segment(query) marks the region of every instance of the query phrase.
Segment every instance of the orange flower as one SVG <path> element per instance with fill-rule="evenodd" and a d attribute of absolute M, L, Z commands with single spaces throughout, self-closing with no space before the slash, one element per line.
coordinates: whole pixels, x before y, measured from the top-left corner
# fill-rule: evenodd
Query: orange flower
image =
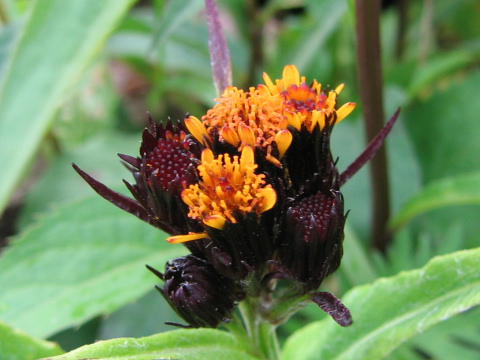
<path fill-rule="evenodd" d="M 232 160 L 228 154 L 219 155 L 216 159 L 211 149 L 205 149 L 202 153 L 202 163 L 197 167 L 202 180 L 198 183 L 190 186 L 182 192 L 182 199 L 189 207 L 188 217 L 200 220 L 206 225 L 218 229 L 223 229 L 226 222 L 236 223 L 235 212 L 246 213 L 255 211 L 260 214 L 272 208 L 276 202 L 276 193 L 270 184 L 266 184 L 264 174 L 255 174 L 255 170 L 258 166 L 254 161 L 254 153 L 252 147 L 246 145 L 242 151 L 240 159 L 235 155 Z M 204 233 L 196 234 L 192 234 L 169 237 L 168 241 L 174 243 L 184 242 L 209 237 Z"/>
<path fill-rule="evenodd" d="M 312 85 L 308 85 L 304 76 L 301 77 L 297 68 L 293 65 L 288 65 L 284 67 L 282 79 L 275 80 L 275 85 L 267 74 L 263 73 L 264 80 L 269 92 L 272 96 L 282 96 L 284 107 L 284 114 L 288 120 L 288 125 L 295 127 L 298 131 L 304 124 L 311 133 L 318 123 L 322 130 L 328 118 L 329 124 L 335 124 L 341 121 L 353 111 L 356 105 L 355 103 L 349 102 L 336 109 L 337 103 L 337 97 L 344 88 L 344 84 L 339 85 L 336 89 L 327 93 L 322 90 L 322 85 L 313 79 Z"/>
<path fill-rule="evenodd" d="M 195 117 L 191 116 L 185 120 L 185 124 L 193 136 L 200 142 L 204 143 L 204 137 L 211 138 L 213 131 L 217 129 L 221 140 L 225 141 L 241 150 L 246 146 L 258 147 L 266 150 L 268 160 L 280 166 L 280 160 L 292 141 L 292 135 L 287 129 L 288 123 L 287 118 L 283 113 L 283 100 L 281 96 L 271 94 L 265 86 L 261 85 L 257 88 L 251 87 L 248 93 L 235 87 L 228 87 L 219 99 L 217 104 L 202 117 L 202 121 Z M 272 145 L 275 141 L 279 153 L 272 156 Z"/>

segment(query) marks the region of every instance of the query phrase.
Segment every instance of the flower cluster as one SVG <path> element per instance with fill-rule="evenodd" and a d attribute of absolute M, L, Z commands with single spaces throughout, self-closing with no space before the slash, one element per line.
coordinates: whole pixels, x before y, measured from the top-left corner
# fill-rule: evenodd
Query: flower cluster
<path fill-rule="evenodd" d="M 229 319 L 238 302 L 247 297 L 258 302 L 259 315 L 266 321 L 277 322 L 284 320 L 291 310 L 308 301 L 314 301 L 341 325 L 346 326 L 352 323 L 348 309 L 330 293 L 316 292 L 322 281 L 339 267 L 342 254 L 343 230 L 345 222 L 344 201 L 340 190 L 341 178 L 330 150 L 330 136 L 333 128 L 356 107 L 350 102 L 338 107 L 337 98 L 344 85 L 328 91 L 318 82 L 307 83 L 294 65 L 284 67 L 282 78 L 274 81 L 264 73 L 264 84 L 245 91 L 229 86 L 216 103 L 201 119 L 190 115 L 182 121 L 159 124 L 151 120 L 144 133 L 139 157 L 119 155 L 133 174 L 136 183 L 126 185 L 135 199 L 130 199 L 107 188 L 74 165 L 79 174 L 102 196 L 116 205 L 169 234 L 169 243 L 183 243 L 192 254 L 167 263 L 164 273 L 148 267 L 165 282 L 158 289 L 179 315 L 193 327 L 215 327 Z"/>

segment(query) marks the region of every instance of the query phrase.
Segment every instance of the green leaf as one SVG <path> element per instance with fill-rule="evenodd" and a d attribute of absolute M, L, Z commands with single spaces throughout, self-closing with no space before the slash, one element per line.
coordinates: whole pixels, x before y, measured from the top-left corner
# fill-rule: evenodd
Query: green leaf
<path fill-rule="evenodd" d="M 98 342 L 94 344 L 85 346 L 64 355 L 52 358 L 49 360 L 76 360 L 88 358 L 94 358 L 98 360 L 141 360 L 164 359 L 199 360 L 207 359 L 212 360 L 251 360 L 260 359 L 248 353 L 247 343 L 241 343 L 230 334 L 224 331 L 209 329 L 190 329 L 173 331 L 159 334 L 149 337 L 136 339 L 130 338 L 123 338 Z"/>
<path fill-rule="evenodd" d="M 455 50 L 449 53 L 443 53 L 431 59 L 423 66 L 418 68 L 412 76 L 412 81 L 409 86 L 408 91 L 411 98 L 415 97 L 428 86 L 453 72 L 466 67 L 475 61 L 475 57 L 472 52 L 461 49 L 459 50 Z"/>
<path fill-rule="evenodd" d="M 143 337 L 153 335 L 162 332 L 174 330 L 173 326 L 163 323 L 167 321 L 177 323 L 184 323 L 184 320 L 179 317 L 170 306 L 161 296 L 156 289 L 153 289 L 134 303 L 128 304 L 120 309 L 111 314 L 101 322 L 99 330 L 96 335 L 96 340 L 110 339 L 122 337 Z M 91 342 L 89 341 L 83 344 Z"/>
<path fill-rule="evenodd" d="M 466 78 L 454 79 L 448 84 L 432 93 L 430 97 L 422 99 L 405 109 L 404 118 L 416 151 L 422 170 L 424 181 L 427 182 L 460 173 L 470 173 L 474 171 L 480 171 L 480 143 L 477 138 L 480 131 L 480 123 L 477 118 L 480 113 L 480 102 L 472 98 L 472 94 L 476 94 L 480 80 L 480 70 L 470 72 Z"/>
<path fill-rule="evenodd" d="M 86 199 L 60 208 L 39 220 L 37 225 L 26 231 L 11 243 L 0 259 L 0 318 L 16 327 L 36 336 L 46 337 L 68 327 L 82 323 L 96 315 L 111 312 L 143 295 L 159 280 L 145 268 L 145 263 L 162 270 L 165 262 L 186 252 L 184 246 L 177 246 L 166 243 L 162 232 L 124 212 L 98 197 Z"/>
<path fill-rule="evenodd" d="M 461 251 L 451 254 L 434 258 L 423 268 L 401 273 L 394 277 L 380 279 L 372 284 L 355 288 L 342 298 L 352 313 L 354 324 L 347 328 L 340 327 L 329 318 L 313 323 L 296 333 L 287 340 L 283 360 L 323 359 L 321 360 L 340 359 L 370 360 L 383 359 L 398 345 L 435 324 L 480 303 L 480 273 L 477 268 L 480 261 L 480 249 Z"/>
<path fill-rule="evenodd" d="M 15 329 L 0 321 L 0 352 L 2 360 L 34 360 L 42 357 L 59 355 L 63 353 L 62 349 L 57 344 L 34 338 L 20 331 Z"/>
<path fill-rule="evenodd" d="M 389 226 L 393 229 L 397 229 L 403 226 L 417 216 L 431 210 L 443 207 L 455 205 L 480 205 L 480 173 L 469 174 L 435 181 L 428 184 L 423 191 L 410 200 L 402 210 L 391 221 Z"/>
<path fill-rule="evenodd" d="M 428 354 L 429 358 L 439 360 L 449 360 L 453 359 L 472 360 L 478 360 L 479 356 L 480 342 L 480 327 L 477 325 L 480 324 L 480 306 L 458 315 L 446 321 L 440 323 L 415 337 L 406 344 L 412 348 L 421 349 L 422 354 Z"/>
<path fill-rule="evenodd" d="M 0 213 L 6 205 L 13 191 L 37 150 L 53 119 L 53 115 L 66 91 L 101 45 L 134 0 L 79 0 L 75 1 L 53 0 L 37 1 L 4 70 L 3 80 L 0 84 L 0 144 L 2 144 L 2 154 L 0 158 L 0 168 L 9 169 L 0 176 Z"/>
<path fill-rule="evenodd" d="M 371 282 L 376 279 L 376 273 L 371 263 L 371 259 L 367 255 L 366 251 L 362 245 L 360 240 L 356 235 L 351 227 L 347 225 L 344 230 L 345 234 L 344 251 L 343 259 L 341 264 L 340 271 L 344 274 L 351 285 L 356 286 Z"/>
<path fill-rule="evenodd" d="M 0 32 L 0 84 L 3 80 L 4 75 L 5 77 L 4 70 L 4 66 L 7 60 L 10 53 L 16 37 L 20 29 L 20 23 L 11 23 L 2 28 Z"/>
<path fill-rule="evenodd" d="M 204 6 L 204 2 L 199 0 L 188 0 L 186 1 L 171 1 L 165 6 L 163 15 L 159 22 L 159 26 L 155 31 L 153 35 L 153 47 L 156 48 L 176 29 L 201 10 Z"/>
<path fill-rule="evenodd" d="M 480 71 L 474 69 L 463 77 L 452 78 L 449 82 L 444 82 L 442 87 L 437 89 L 427 98 L 420 98 L 405 109 L 404 118 L 421 167 L 423 181 L 427 184 L 432 181 L 474 172 L 480 172 L 480 143 L 478 135 L 480 131 L 480 123 L 477 118 L 480 113 L 480 102 L 475 100 L 471 95 L 477 93 L 480 80 Z M 480 216 L 480 207 L 468 205 L 435 210 L 423 215 L 421 227 L 435 236 L 441 236 L 454 224 L 461 224 L 465 234 L 467 247 L 479 247 L 480 222 L 478 220 Z"/>
<path fill-rule="evenodd" d="M 347 5 L 346 1 L 330 0 L 319 2 L 313 2 L 316 6 L 316 17 L 312 27 L 304 32 L 306 35 L 296 41 L 296 45 L 289 54 L 286 55 L 286 63 L 294 64 L 300 69 L 302 69 L 314 59 L 318 52 L 318 49 L 322 47 L 326 41 L 333 32 L 340 24 L 340 19 L 347 11 Z"/>
<path fill-rule="evenodd" d="M 72 162 L 82 166 L 88 164 L 88 172 L 98 180 L 110 187 L 118 186 L 123 178 L 132 179 L 129 173 L 116 154 L 120 153 L 135 156 L 138 152 L 140 134 L 126 135 L 117 131 L 109 131 L 109 134 L 102 133 L 90 139 L 81 145 L 64 151 L 56 157 L 28 193 L 22 210 L 20 226 L 29 223 L 40 214 L 60 204 L 66 204 L 93 195 L 92 190 L 71 167 Z M 128 195 L 128 190 L 123 186 L 123 192 Z"/>

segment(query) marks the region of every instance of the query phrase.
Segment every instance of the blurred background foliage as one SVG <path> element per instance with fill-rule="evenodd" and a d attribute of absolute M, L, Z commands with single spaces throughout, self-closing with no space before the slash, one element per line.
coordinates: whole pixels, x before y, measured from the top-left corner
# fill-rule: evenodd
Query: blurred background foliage
<path fill-rule="evenodd" d="M 178 319 L 153 289 L 155 280 L 142 268 L 146 262 L 158 268 L 183 249 L 167 247 L 158 231 L 127 217 L 94 195 L 71 168 L 72 161 L 109 186 L 124 192 L 121 179 L 127 174 L 115 153 L 137 154 L 148 111 L 155 120 L 183 119 L 188 112 L 199 117 L 214 104 L 215 93 L 208 49 L 208 36 L 202 0 L 105 1 L 95 5 L 95 1 L 13 0 L 0 0 L 0 183 L 1 187 L 0 254 L 0 319 L 31 334 L 55 340 L 66 350 L 100 339 L 125 336 L 140 337 L 169 329 L 162 323 Z M 369 246 L 370 204 L 369 174 L 365 168 L 343 188 L 349 214 L 343 266 L 325 285 L 339 295 L 352 287 L 422 266 L 434 256 L 480 246 L 480 102 L 476 99 L 480 82 L 480 3 L 475 0 L 400 0 L 383 2 L 381 25 L 385 110 L 389 117 L 399 105 L 403 110 L 387 143 L 392 203 L 394 241 L 385 257 Z M 342 171 L 365 147 L 356 62 L 354 0 L 268 0 L 218 0 L 233 62 L 233 84 L 245 88 L 261 83 L 262 70 L 279 79 L 283 65 L 294 63 L 309 80 L 315 78 L 325 85 L 347 84 L 339 102 L 357 101 L 357 110 L 334 130 L 332 147 Z M 474 309 L 433 327 L 399 347 L 388 359 L 478 359 L 480 355 L 480 309 Z M 283 337 L 323 315 L 315 306 L 304 309 L 280 329 Z M 138 268 L 122 286 L 113 287 L 109 294 L 99 291 L 115 280 L 118 269 L 127 263 Z M 97 301 L 99 306 L 82 312 L 69 311 L 82 302 Z M 74 301 L 76 285 L 95 293 Z M 54 321 L 47 316 L 58 307 L 67 310 Z M 131 232 L 115 230 L 123 220 L 131 224 Z M 145 254 L 129 248 L 131 242 L 147 248 Z M 104 276 L 105 283 L 89 284 L 89 279 Z M 167 252 L 165 256 L 151 257 L 149 251 Z M 82 230 L 88 220 L 92 231 Z M 133 253 L 139 255 L 134 261 L 128 256 Z M 63 298 L 66 290 L 74 292 Z"/>

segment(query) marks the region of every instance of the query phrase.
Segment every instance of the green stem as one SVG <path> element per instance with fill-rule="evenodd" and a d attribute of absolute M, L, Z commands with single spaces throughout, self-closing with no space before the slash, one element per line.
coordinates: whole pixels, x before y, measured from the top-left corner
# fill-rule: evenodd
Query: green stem
<path fill-rule="evenodd" d="M 277 337 L 276 330 L 276 326 L 264 321 L 259 321 L 258 326 L 258 335 L 262 349 L 266 359 L 273 360 L 280 360 L 280 350 Z"/>
<path fill-rule="evenodd" d="M 258 298 L 248 298 L 239 304 L 239 309 L 242 316 L 246 332 L 252 344 L 252 347 L 257 355 L 266 360 L 280 360 L 280 351 L 276 333 L 275 325 L 273 325 L 261 319 L 259 306 L 260 306 Z"/>

